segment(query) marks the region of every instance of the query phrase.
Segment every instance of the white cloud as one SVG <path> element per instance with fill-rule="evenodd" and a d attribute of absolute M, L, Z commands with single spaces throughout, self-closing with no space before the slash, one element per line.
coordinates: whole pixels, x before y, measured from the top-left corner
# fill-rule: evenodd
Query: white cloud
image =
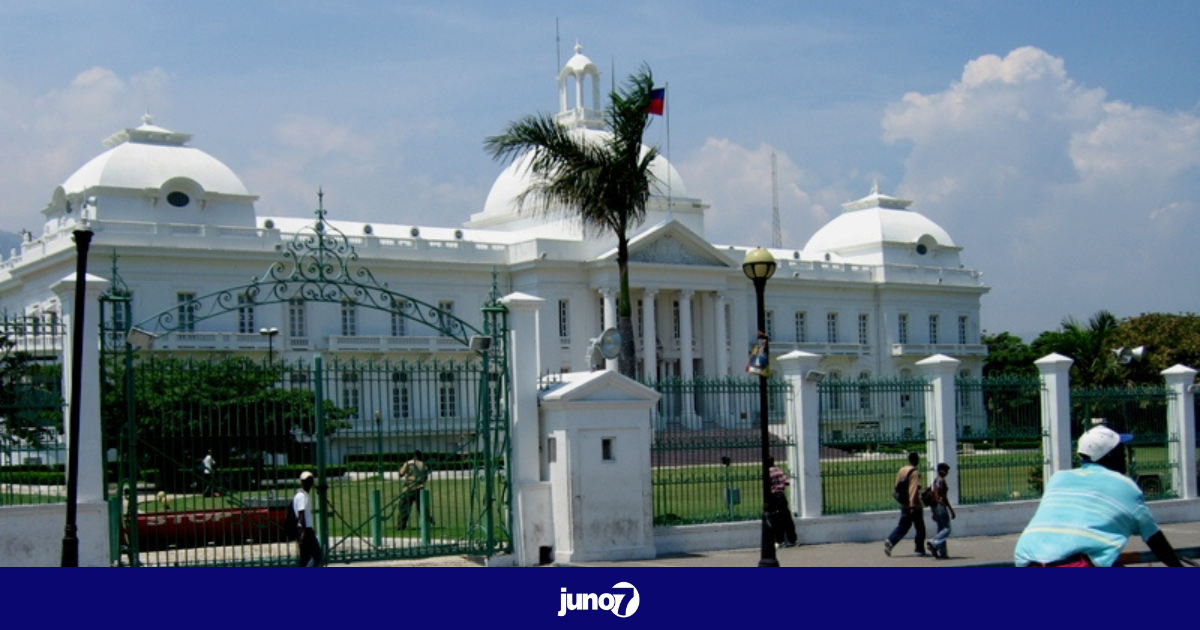
<path fill-rule="evenodd" d="M 1182 268 L 1195 268 L 1197 251 L 1181 231 L 1163 226 L 1197 225 L 1200 165 L 1200 120 L 1191 113 L 1170 113 L 1108 100 L 1103 90 L 1081 86 L 1071 79 L 1062 60 L 1034 47 L 1016 49 L 1003 58 L 988 54 L 967 64 L 960 79 L 938 94 L 908 94 L 887 109 L 882 122 L 885 141 L 910 145 L 900 193 L 917 201 L 913 206 L 943 225 L 965 249 L 966 263 L 983 271 L 993 293 L 985 300 L 985 326 L 994 331 L 1034 332 L 1055 327 L 1064 315 L 1087 316 L 1103 307 L 1123 316 L 1148 311 L 1196 310 L 1194 304 L 1174 283 Z"/>
<path fill-rule="evenodd" d="M 710 240 L 722 244 L 758 244 L 769 247 L 773 233 L 772 205 L 773 201 L 771 155 L 775 152 L 781 225 L 785 246 L 800 248 L 817 226 L 828 220 L 828 214 L 823 205 L 815 204 L 800 184 L 807 176 L 787 155 L 764 143 L 751 150 L 728 139 L 709 138 L 698 151 L 676 164 L 691 196 L 699 198 L 711 206 L 706 213 L 705 230 Z"/>

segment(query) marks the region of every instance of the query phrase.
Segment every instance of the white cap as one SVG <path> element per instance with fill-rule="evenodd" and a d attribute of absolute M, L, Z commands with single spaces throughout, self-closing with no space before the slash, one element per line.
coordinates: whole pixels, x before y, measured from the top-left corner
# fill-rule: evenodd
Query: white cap
<path fill-rule="evenodd" d="M 302 481 L 314 478 L 313 472 L 308 471 L 303 471 L 298 478 Z"/>
<path fill-rule="evenodd" d="M 1128 442 L 1134 437 L 1129 434 L 1118 434 L 1107 426 L 1097 425 L 1083 434 L 1079 440 L 1077 451 L 1080 455 L 1087 456 L 1091 461 L 1095 462 L 1102 458 L 1115 448 L 1118 444 Z"/>

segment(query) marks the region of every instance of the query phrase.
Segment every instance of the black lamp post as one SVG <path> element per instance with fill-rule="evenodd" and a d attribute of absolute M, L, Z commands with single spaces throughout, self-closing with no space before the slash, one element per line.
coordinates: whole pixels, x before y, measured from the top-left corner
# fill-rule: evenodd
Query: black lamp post
<path fill-rule="evenodd" d="M 759 393 L 762 472 L 762 524 L 761 549 L 759 567 L 779 567 L 770 527 L 769 516 L 771 497 L 770 469 L 768 462 L 770 455 L 769 449 L 768 414 L 768 374 L 763 363 L 763 370 L 759 375 Z M 742 266 L 745 274 L 754 284 L 756 296 L 757 329 L 759 335 L 765 339 L 766 322 L 764 302 L 764 293 L 766 282 L 773 274 L 776 268 L 776 262 L 772 254 L 764 248 L 757 248 L 747 252 Z M 764 342 L 763 352 L 767 355 L 767 349 Z"/>
<path fill-rule="evenodd" d="M 79 543 L 77 535 L 77 508 L 79 464 L 82 370 L 82 363 L 84 348 L 84 316 L 86 297 L 87 254 L 94 233 L 85 227 L 74 232 L 77 259 L 75 282 L 73 324 L 70 402 L 68 413 L 68 453 L 66 521 L 61 552 L 61 567 L 79 567 Z"/>
<path fill-rule="evenodd" d="M 268 364 L 273 364 L 273 340 L 275 336 L 279 334 L 279 330 L 275 327 L 269 328 L 260 328 L 259 334 L 268 337 Z"/>

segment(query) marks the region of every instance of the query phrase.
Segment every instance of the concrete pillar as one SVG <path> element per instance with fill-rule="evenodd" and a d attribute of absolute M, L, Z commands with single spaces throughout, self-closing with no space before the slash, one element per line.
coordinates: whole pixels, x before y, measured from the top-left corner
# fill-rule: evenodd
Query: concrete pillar
<path fill-rule="evenodd" d="M 1179 463 L 1172 469 L 1172 486 L 1181 499 L 1197 499 L 1197 473 L 1194 386 L 1197 370 L 1178 364 L 1161 372 L 1165 380 L 1167 387 L 1176 394 L 1168 401 L 1168 433 L 1174 435 L 1178 438 L 1170 443 L 1170 461 Z"/>
<path fill-rule="evenodd" d="M 793 396 L 789 399 L 786 414 L 789 432 L 795 436 L 796 444 L 788 450 L 788 464 L 796 480 L 791 489 L 790 503 L 801 518 L 814 518 L 822 515 L 823 503 L 819 456 L 820 437 L 819 430 L 819 402 L 818 385 L 823 374 L 815 372 L 821 357 L 807 352 L 794 351 L 777 358 L 775 362 L 784 380 L 792 388 Z"/>
<path fill-rule="evenodd" d="M 510 424 L 511 463 L 508 468 L 513 499 L 513 532 L 520 534 L 514 536 L 514 554 L 520 565 L 536 565 L 539 559 L 539 547 L 553 547 L 553 537 L 549 484 L 541 480 L 541 432 L 538 409 L 539 349 L 538 313 L 545 301 L 537 297 L 521 293 L 513 293 L 499 300 L 509 310 L 509 369 L 511 381 Z"/>
<path fill-rule="evenodd" d="M 716 332 L 715 337 L 716 341 L 715 358 L 715 376 L 722 377 L 729 375 L 729 359 L 726 308 L 726 301 L 723 293 L 716 293 L 714 297 L 715 321 Z"/>
<path fill-rule="evenodd" d="M 84 305 L 75 305 L 76 280 L 74 273 L 51 286 L 61 305 L 66 336 L 63 342 L 63 400 L 70 401 L 72 385 L 70 377 L 76 357 L 72 356 L 75 317 L 77 313 L 82 313 L 84 320 L 83 356 L 78 358 L 82 363 L 80 400 L 79 453 L 79 469 L 77 492 L 77 503 L 101 503 L 104 499 L 104 465 L 101 420 L 99 352 L 100 344 L 100 315 L 99 298 L 109 284 L 108 280 L 90 274 L 86 276 L 86 300 Z M 63 406 L 64 428 L 68 426 L 69 407 Z M 68 436 L 69 441 L 76 436 Z"/>
<path fill-rule="evenodd" d="M 1057 471 L 1070 469 L 1072 465 L 1072 445 L 1070 425 L 1070 382 L 1069 371 L 1074 361 L 1062 355 L 1053 353 L 1034 362 L 1041 376 L 1043 387 L 1041 411 L 1043 432 L 1047 437 L 1043 438 L 1046 463 L 1044 467 L 1043 479 L 1047 481 Z"/>
<path fill-rule="evenodd" d="M 680 369 L 679 378 L 685 382 L 691 382 L 694 378 L 694 358 L 693 345 L 694 333 L 692 319 L 692 303 L 693 291 L 682 290 L 679 297 L 680 339 Z M 697 429 L 701 428 L 701 419 L 697 417 L 695 411 L 694 400 L 685 387 L 681 403 L 681 413 L 685 425 Z"/>
<path fill-rule="evenodd" d="M 953 472 L 957 470 L 957 441 L 956 428 L 957 422 L 955 400 L 956 391 L 955 378 L 960 362 L 956 359 L 939 354 L 915 363 L 932 385 L 932 391 L 928 396 L 926 408 L 927 419 L 926 438 L 933 437 L 934 445 L 928 452 L 924 482 L 930 481 L 936 474 L 937 463 L 947 463 Z M 959 501 L 959 483 L 950 484 L 950 503 L 955 506 Z"/>
<path fill-rule="evenodd" d="M 642 315 L 643 337 L 643 382 L 654 382 L 657 378 L 657 355 L 656 348 L 657 344 L 655 299 L 657 295 L 657 289 L 643 289 L 643 311 Z"/>
<path fill-rule="evenodd" d="M 616 290 L 612 288 L 604 288 L 600 289 L 603 300 L 603 328 L 617 328 L 616 294 Z M 614 371 L 619 371 L 619 358 L 606 359 L 606 369 Z"/>

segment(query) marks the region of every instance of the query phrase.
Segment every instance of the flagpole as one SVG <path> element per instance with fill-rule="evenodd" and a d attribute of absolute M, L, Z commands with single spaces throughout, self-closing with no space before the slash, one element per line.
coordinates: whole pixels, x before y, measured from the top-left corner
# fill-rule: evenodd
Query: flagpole
<path fill-rule="evenodd" d="M 670 122 L 669 109 L 670 111 L 670 99 L 666 97 L 669 95 L 669 81 L 664 86 L 664 121 L 666 126 L 667 146 L 667 158 L 668 166 L 667 170 L 668 198 L 668 219 L 673 221 L 673 194 L 671 176 L 671 145 Z"/>

